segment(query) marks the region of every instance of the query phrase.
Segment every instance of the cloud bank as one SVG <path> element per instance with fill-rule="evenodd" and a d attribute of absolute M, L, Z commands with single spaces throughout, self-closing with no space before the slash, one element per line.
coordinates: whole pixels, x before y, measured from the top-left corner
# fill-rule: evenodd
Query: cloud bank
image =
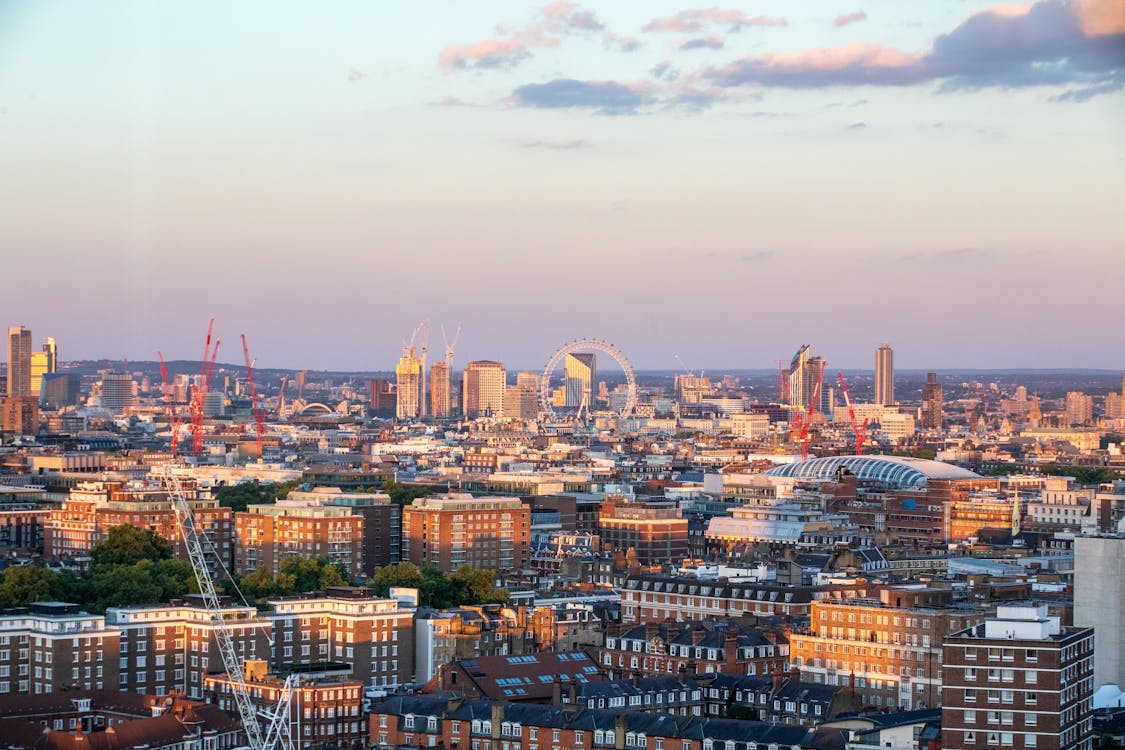
<path fill-rule="evenodd" d="M 883 86 L 905 86 L 940 81 L 943 90 L 995 87 L 1014 88 L 1031 86 L 1068 84 L 1079 86 L 1063 96 L 1072 102 L 1125 87 L 1125 11 L 1116 11 L 1117 0 L 1086 0 L 1072 4 L 1061 0 L 1042 0 L 1033 4 L 1001 5 L 974 14 L 950 32 L 936 37 L 928 51 L 906 52 L 886 45 L 862 42 L 827 48 L 747 56 L 726 65 L 699 69 L 693 76 L 720 87 L 757 86 L 791 88 L 870 85 Z"/>
<path fill-rule="evenodd" d="M 553 0 L 539 9 L 531 22 L 523 26 L 516 27 L 496 26 L 496 38 L 461 44 L 448 45 L 439 52 L 438 66 L 447 71 L 472 69 L 511 68 L 531 57 L 533 49 L 558 47 L 566 35 L 600 35 L 606 48 L 627 52 L 635 51 L 644 44 L 638 39 L 610 32 L 594 11 L 567 0 Z"/>

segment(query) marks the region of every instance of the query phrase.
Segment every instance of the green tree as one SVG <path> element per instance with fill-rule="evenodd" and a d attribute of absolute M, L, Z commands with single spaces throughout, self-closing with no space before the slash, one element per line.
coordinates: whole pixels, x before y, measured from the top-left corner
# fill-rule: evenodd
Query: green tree
<path fill-rule="evenodd" d="M 282 482 L 277 482 L 261 484 L 255 481 L 250 481 L 218 487 L 213 494 L 221 506 L 231 508 L 235 512 L 245 512 L 250 504 L 270 504 L 285 497 L 293 490 L 302 484 L 301 478 Z"/>
<path fill-rule="evenodd" d="M 172 550 L 169 543 L 150 529 L 145 529 L 129 524 L 122 524 L 109 529 L 107 537 L 92 546 L 90 552 L 92 566 L 111 565 L 132 565 L 144 560 L 166 560 L 172 558 Z"/>
<path fill-rule="evenodd" d="M 463 599 L 462 603 L 475 604 L 486 604 L 490 603 L 507 604 L 510 599 L 510 592 L 503 588 L 497 588 L 494 584 L 495 576 L 494 571 L 474 568 L 463 564 L 451 577 L 452 581 L 460 587 Z"/>
<path fill-rule="evenodd" d="M 391 587 L 408 587 L 419 588 L 423 581 L 422 573 L 416 566 L 409 562 L 400 562 L 376 568 L 367 584 L 377 596 L 388 596 Z"/>
<path fill-rule="evenodd" d="M 419 587 L 419 598 L 421 604 L 439 609 L 458 606 L 464 602 L 464 592 L 460 584 L 455 582 L 434 566 L 426 566 L 421 570 L 422 581 Z"/>
<path fill-rule="evenodd" d="M 293 555 L 283 558 L 279 568 L 279 573 L 283 576 L 291 576 L 294 582 L 295 593 L 300 593 L 322 590 L 329 586 L 345 586 L 349 584 L 346 569 L 341 565 L 332 563 L 330 558 L 323 556 L 314 560 Z"/>
<path fill-rule="evenodd" d="M 160 603 L 199 591 L 190 563 L 180 560 L 146 560 L 130 565 L 120 565 L 108 564 L 92 565 L 88 573 L 89 591 L 87 604 L 94 610 L 101 612 L 110 607 Z"/>
<path fill-rule="evenodd" d="M 428 489 L 420 487 L 409 487 L 392 479 L 388 479 L 381 484 L 380 491 L 390 496 L 392 502 L 402 506 L 411 504 L 415 499 L 428 496 L 431 494 Z"/>
<path fill-rule="evenodd" d="M 1122 478 L 1118 472 L 1111 469 L 1100 467 L 1059 466 L 1053 463 L 1048 463 L 1039 467 L 1041 473 L 1048 475 L 1067 476 L 1074 477 L 1079 485 L 1089 485 L 1114 482 Z"/>
<path fill-rule="evenodd" d="M 132 565 L 103 565 L 93 566 L 88 574 L 93 599 L 92 608 L 96 611 L 103 612 L 109 607 L 160 603 L 163 588 L 154 578 L 153 562 L 145 560 Z"/>
<path fill-rule="evenodd" d="M 0 578 L 0 607 L 25 607 L 33 602 L 51 600 L 57 588 L 56 574 L 48 568 L 28 566 L 8 567 Z"/>

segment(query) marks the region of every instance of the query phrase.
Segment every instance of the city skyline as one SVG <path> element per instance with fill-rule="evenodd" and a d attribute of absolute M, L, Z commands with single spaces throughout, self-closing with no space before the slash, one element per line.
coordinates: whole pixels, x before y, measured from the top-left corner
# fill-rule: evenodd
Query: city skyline
<path fill-rule="evenodd" d="M 974 364 L 919 364 L 892 367 L 894 372 L 924 376 L 929 371 L 944 373 L 992 373 L 1011 374 L 1045 372 L 1081 372 L 1113 374 L 1125 369 L 1108 364 L 1084 366 L 1063 364 L 1034 366 L 1018 365 L 987 366 Z M 296 372 L 369 373 L 395 374 L 396 364 L 401 365 L 402 347 L 397 357 L 374 354 L 372 365 L 357 368 L 281 363 L 260 364 L 255 360 L 255 371 L 288 370 Z M 514 364 L 494 350 L 475 357 L 467 355 L 462 357 L 459 350 L 449 374 L 462 373 L 466 366 L 477 360 L 497 362 L 512 373 L 525 372 L 541 373 L 544 362 L 518 361 Z M 107 356 L 77 357 L 60 357 L 57 362 L 104 363 L 109 370 L 116 372 L 134 371 L 134 366 L 158 366 L 158 358 L 142 354 L 136 357 L 118 358 Z M 759 357 L 752 362 L 725 367 L 709 367 L 706 362 L 692 363 L 694 373 L 776 373 L 778 359 L 763 363 Z M 877 347 L 866 351 L 868 362 L 862 363 L 864 357 L 847 352 L 847 361 L 855 364 L 844 364 L 825 357 L 826 369 L 875 375 L 878 369 L 870 363 L 872 351 L 878 351 Z M 672 362 L 647 367 L 637 366 L 630 356 L 629 361 L 638 373 L 684 374 L 686 365 L 672 354 Z M 230 369 L 239 370 L 245 366 L 235 358 L 238 353 L 224 349 L 215 365 L 222 370 Z M 198 355 L 164 356 L 170 372 L 175 371 L 175 365 L 189 362 L 189 375 L 198 364 Z M 609 364 L 607 372 L 610 379 L 620 379 L 621 371 L 609 356 L 599 360 Z M 445 363 L 437 357 L 440 352 L 430 346 L 428 368 Z M 44 353 L 48 346 L 55 347 L 57 336 L 43 336 Z M 556 366 L 551 372 L 565 381 L 564 366 Z M 8 361 L 0 361 L 0 371 L 7 373 Z M 12 328 L 28 328 L 34 336 L 35 331 L 24 322 Z M 427 390 L 432 373 L 427 369 L 426 374 Z M 812 344 L 819 358 L 822 347 Z M 416 347 L 419 358 L 421 349 Z M 33 350 L 32 355 L 42 354 Z"/>
<path fill-rule="evenodd" d="M 65 343 L 67 359 L 194 357 L 210 315 L 221 321 L 229 348 L 245 330 L 260 367 L 383 369 L 420 319 L 465 323 L 458 361 L 501 356 L 531 368 L 565 340 L 589 335 L 615 342 L 640 369 L 675 369 L 674 351 L 692 367 L 766 367 L 807 341 L 835 367 L 868 367 L 872 348 L 889 340 L 902 367 L 1120 367 L 1122 298 L 1078 283 L 1077 268 L 1115 279 L 1125 270 L 1125 233 L 1119 220 L 1125 9 L 1110 0 L 1044 0 L 1028 3 L 759 2 L 707 7 L 683 3 L 551 3 L 497 2 L 442 8 L 440 26 L 425 4 L 387 11 L 366 3 L 341 3 L 333 13 L 295 3 L 190 5 L 7 3 L 0 13 L 0 129 L 5 139 L 8 272 L 28 281 L 8 288 L 9 315 Z M 1065 311 L 1078 311 L 1088 332 L 1079 336 Z"/>

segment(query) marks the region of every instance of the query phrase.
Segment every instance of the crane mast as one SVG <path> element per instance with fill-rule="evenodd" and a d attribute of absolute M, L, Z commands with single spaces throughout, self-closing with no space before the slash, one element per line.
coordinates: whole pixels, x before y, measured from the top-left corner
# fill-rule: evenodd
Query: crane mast
<path fill-rule="evenodd" d="M 858 421 L 851 403 L 849 393 L 842 372 L 837 371 L 837 376 L 842 389 L 849 416 L 853 429 L 855 437 L 856 455 L 862 455 L 863 445 L 866 438 L 866 430 L 868 421 L 866 417 L 861 427 Z"/>
<path fill-rule="evenodd" d="M 241 333 L 241 340 L 244 353 L 248 385 L 251 401 L 251 409 L 256 425 L 256 438 L 259 460 L 264 459 L 263 448 L 264 414 L 258 403 L 253 376 L 253 363 L 250 357 L 245 335 Z"/>
<path fill-rule="evenodd" d="M 221 613 L 221 605 L 204 555 L 202 539 L 196 527 L 192 511 L 177 480 L 168 474 L 165 480 L 176 521 L 184 541 L 200 593 L 216 627 L 217 636 L 216 641 L 225 670 L 232 683 L 232 691 L 250 747 L 256 750 L 264 747 L 264 737 L 255 706 L 252 701 L 244 679 L 242 665 L 235 647 L 233 635 Z"/>
<path fill-rule="evenodd" d="M 218 647 L 226 674 L 231 683 L 231 690 L 251 750 L 293 750 L 295 744 L 290 721 L 293 697 L 300 678 L 293 674 L 288 675 L 281 688 L 278 702 L 272 711 L 262 711 L 262 717 L 267 721 L 264 728 L 245 680 L 242 664 L 235 646 L 233 635 L 221 611 L 221 603 L 203 551 L 203 538 L 196 527 L 193 514 L 177 478 L 166 470 L 164 479 L 179 530 L 184 541 L 200 593 L 216 627 Z"/>

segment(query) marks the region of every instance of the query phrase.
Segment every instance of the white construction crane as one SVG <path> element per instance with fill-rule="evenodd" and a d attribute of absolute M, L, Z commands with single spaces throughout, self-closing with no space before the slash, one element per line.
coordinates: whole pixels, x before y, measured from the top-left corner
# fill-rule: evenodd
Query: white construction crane
<path fill-rule="evenodd" d="M 444 346 L 444 353 L 445 363 L 449 372 L 452 372 L 452 366 L 455 348 L 463 325 L 459 321 L 452 340 L 448 339 L 443 325 L 441 325 L 441 330 Z"/>
<path fill-rule="evenodd" d="M 293 750 L 294 746 L 290 723 L 291 705 L 298 678 L 292 674 L 287 677 L 282 687 L 278 703 L 271 712 L 263 711 L 261 718 L 268 720 L 265 730 L 244 678 L 243 666 L 235 647 L 233 635 L 222 612 L 222 607 L 203 551 L 203 539 L 196 527 L 192 511 L 177 478 L 167 469 L 164 475 L 164 485 L 168 492 L 178 527 L 184 541 L 200 593 L 216 627 L 218 648 L 251 750 Z"/>

